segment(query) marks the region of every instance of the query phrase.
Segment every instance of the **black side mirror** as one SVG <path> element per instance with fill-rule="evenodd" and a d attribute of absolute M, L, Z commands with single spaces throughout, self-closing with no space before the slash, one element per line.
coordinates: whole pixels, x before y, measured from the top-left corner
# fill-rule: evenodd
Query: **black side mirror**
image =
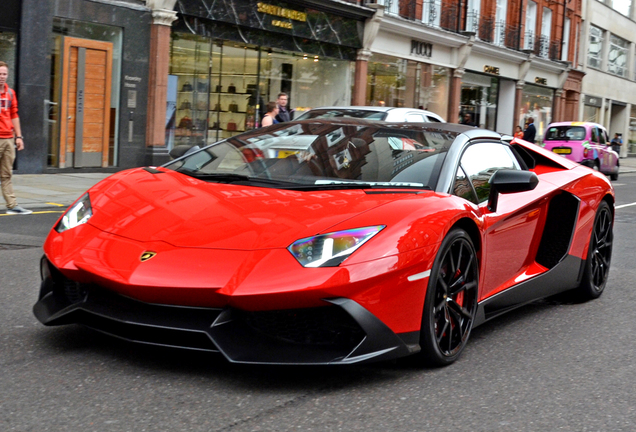
<path fill-rule="evenodd" d="M 178 145 L 171 149 L 169 153 L 169 154 L 172 159 L 176 159 L 185 155 L 191 153 L 200 149 L 199 146 L 182 145 Z"/>
<path fill-rule="evenodd" d="M 491 186 L 488 203 L 488 209 L 495 213 L 497 206 L 499 193 L 513 193 L 533 190 L 537 185 L 539 181 L 537 176 L 535 173 L 528 171 L 501 169 L 494 173 L 489 182 Z"/>

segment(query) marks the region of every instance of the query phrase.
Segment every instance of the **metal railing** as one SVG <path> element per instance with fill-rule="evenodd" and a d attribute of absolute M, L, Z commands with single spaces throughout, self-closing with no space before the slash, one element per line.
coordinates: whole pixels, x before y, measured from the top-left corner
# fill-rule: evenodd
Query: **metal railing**
<path fill-rule="evenodd" d="M 539 57 L 554 60 L 561 60 L 562 44 L 560 40 L 550 40 L 548 36 L 528 32 L 522 33 L 518 25 L 509 25 L 503 20 L 496 20 L 494 16 L 481 14 L 475 9 L 466 10 L 466 0 L 457 0 L 452 3 L 442 3 L 442 0 L 423 0 L 421 16 L 416 16 L 416 0 L 371 0 L 372 2 L 384 5 L 386 14 L 419 21 L 424 25 L 457 33 L 474 32 L 476 37 L 481 40 L 495 45 L 512 49 L 525 51 L 529 50 Z"/>

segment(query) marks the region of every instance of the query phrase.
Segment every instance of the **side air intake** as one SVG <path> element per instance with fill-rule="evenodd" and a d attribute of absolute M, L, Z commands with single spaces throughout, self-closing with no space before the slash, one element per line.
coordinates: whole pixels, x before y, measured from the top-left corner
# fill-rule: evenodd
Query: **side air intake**
<path fill-rule="evenodd" d="M 552 198 L 549 206 L 547 218 L 536 259 L 538 263 L 550 269 L 564 259 L 569 249 L 574 231 L 579 209 L 580 202 L 578 198 L 568 193 L 562 193 Z"/>

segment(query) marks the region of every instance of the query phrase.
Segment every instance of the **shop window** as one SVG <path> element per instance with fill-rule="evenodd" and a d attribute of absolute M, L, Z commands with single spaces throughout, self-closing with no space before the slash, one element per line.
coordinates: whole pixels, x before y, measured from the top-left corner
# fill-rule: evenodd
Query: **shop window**
<path fill-rule="evenodd" d="M 263 116 L 268 102 L 277 100 L 280 93 L 288 94 L 288 107 L 294 116 L 314 107 L 350 105 L 352 81 L 352 62 L 327 58 L 316 55 L 302 54 L 228 41 L 214 41 L 204 36 L 172 32 L 170 70 L 168 90 L 168 111 L 166 133 L 166 144 L 168 148 L 180 144 L 197 145 L 215 142 L 258 127 Z"/>
<path fill-rule="evenodd" d="M 629 134 L 629 139 L 628 153 L 632 154 L 636 152 L 636 106 L 632 105 L 630 113 Z"/>
<path fill-rule="evenodd" d="M 520 115 L 520 126 L 524 126 L 526 119 L 530 117 L 534 118 L 534 124 L 537 131 L 536 140 L 537 144 L 541 142 L 545 129 L 552 120 L 552 111 L 554 96 L 554 90 L 549 88 L 528 84 L 526 84 L 523 89 L 521 110 Z"/>
<path fill-rule="evenodd" d="M 612 34 L 610 37 L 610 44 L 608 58 L 608 72 L 619 76 L 624 77 L 627 75 L 627 63 L 629 42 Z"/>
<path fill-rule="evenodd" d="M 448 95 L 450 79 L 450 74 L 447 68 L 412 61 L 393 57 L 375 54 L 368 63 L 367 89 L 366 105 L 374 106 L 384 106 L 418 108 L 429 110 L 445 118 L 448 110 Z"/>
<path fill-rule="evenodd" d="M 468 124 L 492 130 L 496 130 L 497 102 L 499 83 L 499 79 L 485 75 L 470 73 L 465 73 L 462 79 L 462 84 L 460 104 L 460 116 L 459 123 Z M 466 122 L 467 116 L 471 121 Z"/>
<path fill-rule="evenodd" d="M 600 119 L 600 114 L 601 108 L 599 107 L 588 105 L 584 105 L 583 116 L 583 121 L 587 122 L 591 122 L 598 123 Z"/>
<path fill-rule="evenodd" d="M 588 59 L 588 66 L 595 68 L 600 69 L 602 64 L 602 53 L 603 35 L 603 31 L 599 28 L 594 26 L 590 26 L 589 40 Z"/>

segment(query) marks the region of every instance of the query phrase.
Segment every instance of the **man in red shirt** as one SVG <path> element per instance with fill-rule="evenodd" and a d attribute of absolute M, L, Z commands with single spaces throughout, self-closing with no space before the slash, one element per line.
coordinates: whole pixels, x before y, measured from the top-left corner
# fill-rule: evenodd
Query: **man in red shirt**
<path fill-rule="evenodd" d="M 13 191 L 12 180 L 12 173 L 13 163 L 16 155 L 15 150 L 22 150 L 24 146 L 18 114 L 18 106 L 17 99 L 13 90 L 9 88 L 7 81 L 9 73 L 8 65 L 4 62 L 0 61 L 0 180 L 2 192 L 7 205 L 7 214 L 29 214 L 33 212 L 23 208 L 18 205 Z"/>

